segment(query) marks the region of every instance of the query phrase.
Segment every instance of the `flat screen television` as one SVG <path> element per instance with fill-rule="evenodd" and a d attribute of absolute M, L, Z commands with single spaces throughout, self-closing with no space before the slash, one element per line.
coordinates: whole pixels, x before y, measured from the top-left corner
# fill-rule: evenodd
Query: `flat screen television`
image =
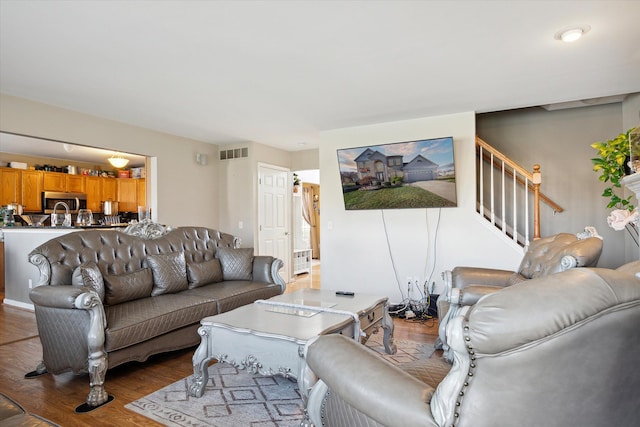
<path fill-rule="evenodd" d="M 346 210 L 457 207 L 453 137 L 438 138 L 400 142 L 365 147 L 338 149 L 337 152 L 344 202 Z"/>

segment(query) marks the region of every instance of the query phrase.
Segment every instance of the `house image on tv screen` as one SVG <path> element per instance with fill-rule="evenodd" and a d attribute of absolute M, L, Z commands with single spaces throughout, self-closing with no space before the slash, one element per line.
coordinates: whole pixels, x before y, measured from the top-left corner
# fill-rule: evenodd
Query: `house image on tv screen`
<path fill-rule="evenodd" d="M 390 181 L 392 177 L 403 177 L 403 182 L 410 183 L 420 181 L 425 181 L 437 179 L 439 165 L 424 157 L 418 154 L 412 160 L 407 163 L 403 163 L 403 156 L 391 155 L 393 156 L 386 156 L 378 151 L 367 148 L 368 149 L 355 159 L 358 169 L 358 179 L 361 180 L 366 177 L 372 177 L 381 182 Z"/>
<path fill-rule="evenodd" d="M 456 206 L 455 173 L 453 150 L 453 137 L 404 142 L 373 146 L 338 150 L 338 155 L 343 193 L 346 209 L 378 209 L 401 208 L 440 207 Z"/>

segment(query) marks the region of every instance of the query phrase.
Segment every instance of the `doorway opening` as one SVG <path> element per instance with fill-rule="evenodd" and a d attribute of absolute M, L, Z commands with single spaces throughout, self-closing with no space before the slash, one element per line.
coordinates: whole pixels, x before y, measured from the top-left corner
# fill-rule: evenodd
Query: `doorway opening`
<path fill-rule="evenodd" d="M 319 288 L 319 279 L 321 251 L 320 246 L 320 222 L 321 200 L 319 176 L 319 170 L 299 170 L 294 172 L 300 181 L 300 190 L 293 193 L 292 214 L 293 278 L 294 283 L 303 287 Z"/>

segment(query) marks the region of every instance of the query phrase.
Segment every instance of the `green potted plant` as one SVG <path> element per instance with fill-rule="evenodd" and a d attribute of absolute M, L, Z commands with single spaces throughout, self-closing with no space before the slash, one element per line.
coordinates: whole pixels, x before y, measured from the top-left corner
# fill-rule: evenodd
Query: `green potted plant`
<path fill-rule="evenodd" d="M 296 173 L 293 173 L 293 192 L 296 193 L 298 192 L 301 181 Z"/>
<path fill-rule="evenodd" d="M 592 158 L 593 170 L 600 173 L 599 180 L 611 184 L 603 191 L 602 196 L 609 199 L 607 208 L 615 208 L 607 219 L 609 226 L 617 230 L 623 230 L 627 224 L 631 224 L 637 221 L 638 215 L 637 211 L 631 203 L 632 195 L 624 198 L 621 180 L 626 176 L 626 171 L 625 167 L 630 155 L 629 134 L 635 129 L 631 129 L 626 132 L 620 134 L 614 138 L 603 142 L 596 142 L 590 145 L 598 152 L 598 157 Z"/>

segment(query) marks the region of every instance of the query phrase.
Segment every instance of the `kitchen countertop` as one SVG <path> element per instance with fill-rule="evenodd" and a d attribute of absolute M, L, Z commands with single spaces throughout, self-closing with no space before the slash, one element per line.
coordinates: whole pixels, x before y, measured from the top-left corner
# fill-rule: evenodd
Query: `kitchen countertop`
<path fill-rule="evenodd" d="M 2 231 L 28 231 L 37 230 L 41 231 L 50 230 L 71 230 L 94 229 L 101 229 L 124 228 L 130 224 L 124 224 L 104 225 L 78 226 L 64 227 L 41 226 L 37 227 L 27 226 L 21 226 L 1 227 Z"/>

